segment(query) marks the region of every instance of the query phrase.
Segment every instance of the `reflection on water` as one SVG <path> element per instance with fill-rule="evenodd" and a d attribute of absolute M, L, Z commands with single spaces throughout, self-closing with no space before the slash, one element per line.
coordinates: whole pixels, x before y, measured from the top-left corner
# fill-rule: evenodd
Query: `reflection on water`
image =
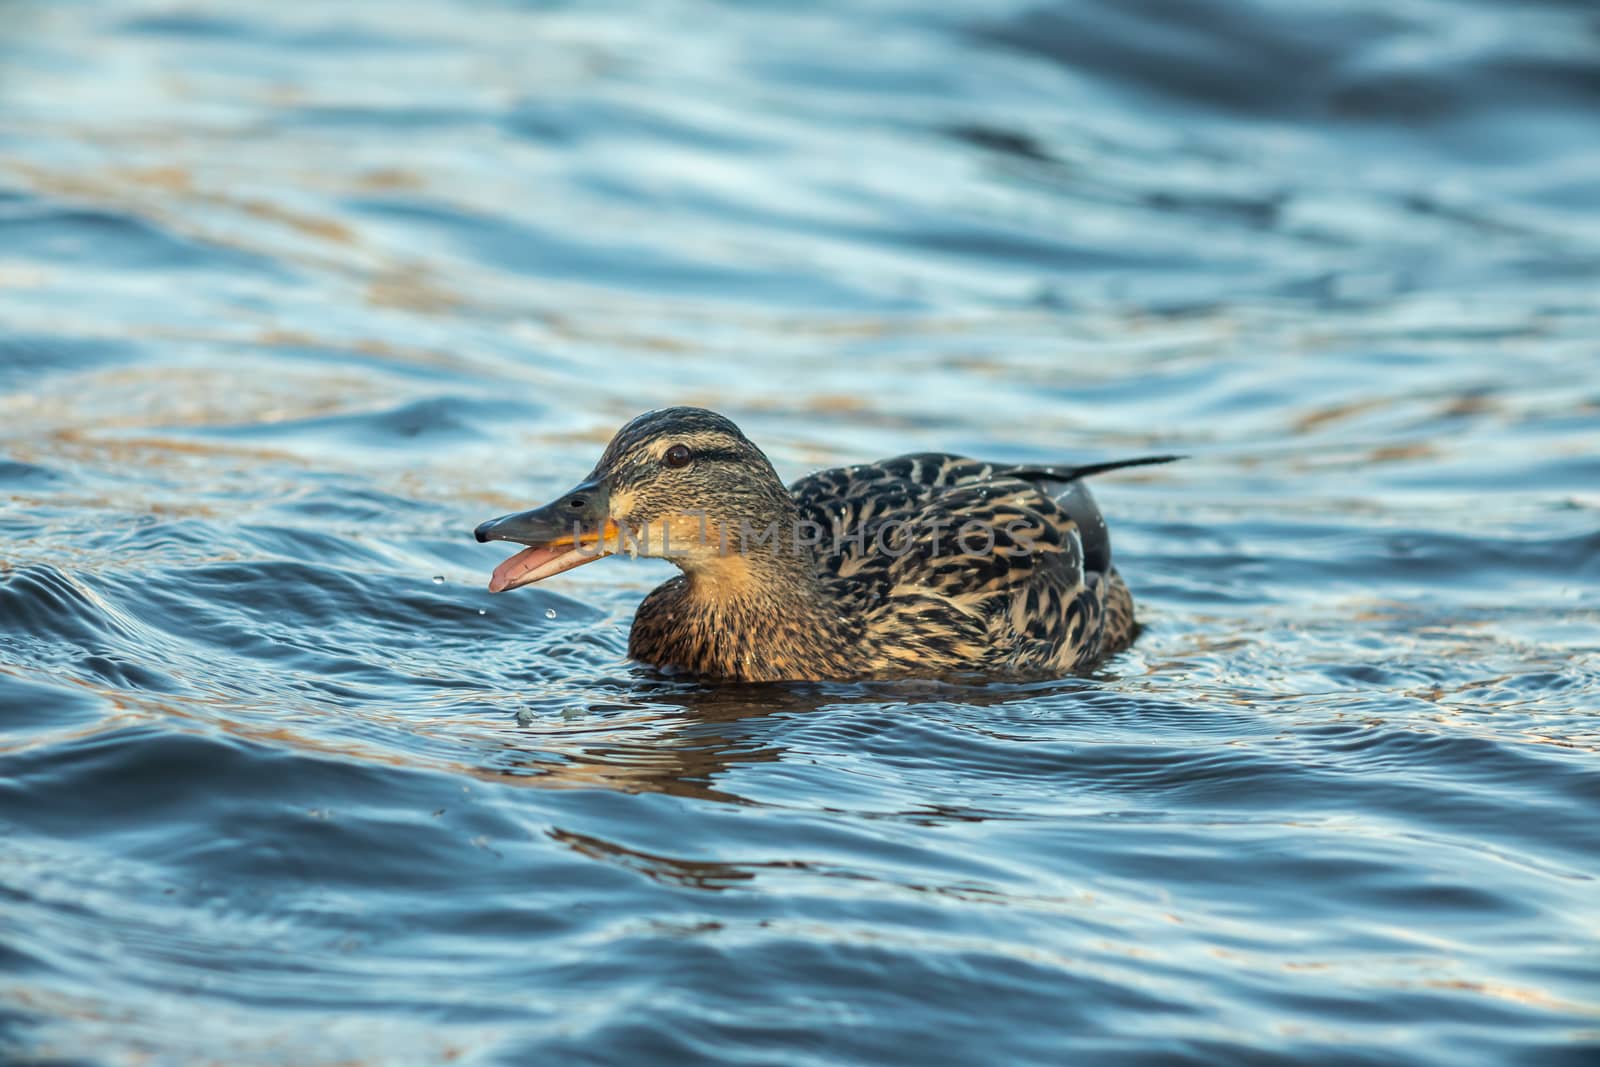
<path fill-rule="evenodd" d="M 1600 459 L 1597 29 L 1586 4 L 1168 3 L 537 4 L 170 5 L 12 3 L 0 42 L 0 956 L 0 1048 L 31 1063 L 1062 1062 L 1586 1063 L 1600 1054 L 1596 799 L 1600 796 Z M 1098 490 L 1148 629 L 1095 677 L 1032 686 L 844 685 L 713 687 L 651 678 L 624 658 L 632 607 L 670 569 L 616 559 L 504 597 L 483 588 L 500 551 L 471 541 L 473 523 L 565 489 L 626 417 L 677 402 L 730 413 L 786 473 L 928 448 L 1027 462 L 1184 451 L 1187 463 L 1107 478 Z"/>

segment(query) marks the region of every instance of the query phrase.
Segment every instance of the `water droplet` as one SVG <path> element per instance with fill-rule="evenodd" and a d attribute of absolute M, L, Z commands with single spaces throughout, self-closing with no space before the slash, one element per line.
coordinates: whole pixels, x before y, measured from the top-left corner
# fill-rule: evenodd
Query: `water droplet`
<path fill-rule="evenodd" d="M 445 578 L 441 575 L 436 575 L 432 577 L 433 584 L 444 584 Z"/>
<path fill-rule="evenodd" d="M 552 608 L 547 608 L 544 615 L 549 619 L 554 619 L 558 616 L 556 610 Z"/>

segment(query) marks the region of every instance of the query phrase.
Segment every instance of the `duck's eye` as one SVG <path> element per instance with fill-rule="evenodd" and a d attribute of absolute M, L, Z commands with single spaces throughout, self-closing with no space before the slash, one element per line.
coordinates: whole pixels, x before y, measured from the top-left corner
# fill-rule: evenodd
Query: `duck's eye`
<path fill-rule="evenodd" d="M 669 468 L 682 468 L 690 462 L 692 455 L 688 447 L 680 443 L 673 445 L 667 449 L 663 456 L 663 464 Z"/>

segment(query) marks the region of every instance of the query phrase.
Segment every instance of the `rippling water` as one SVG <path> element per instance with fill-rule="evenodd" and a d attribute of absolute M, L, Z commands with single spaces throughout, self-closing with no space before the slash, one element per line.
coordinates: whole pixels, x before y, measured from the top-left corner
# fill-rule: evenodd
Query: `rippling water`
<path fill-rule="evenodd" d="M 948 4 L 228 4 L 11 2 L 0 38 L 0 875 L 0 1044 L 12 1061 L 86 1064 L 789 1063 L 1595 1063 L 1600 1041 L 1600 20 L 1587 2 L 1098 0 Z M 839 685 L 715 688 L 653 680 L 623 658 L 631 609 L 671 568 L 616 560 L 504 597 L 483 588 L 503 548 L 472 543 L 472 525 L 570 486 L 624 418 L 669 403 L 706 403 L 734 416 L 786 474 L 924 448 L 1013 460 L 1081 460 L 1174 449 L 1190 462 L 1102 480 L 1099 492 L 1148 630 L 1095 677 L 1034 686 Z"/>

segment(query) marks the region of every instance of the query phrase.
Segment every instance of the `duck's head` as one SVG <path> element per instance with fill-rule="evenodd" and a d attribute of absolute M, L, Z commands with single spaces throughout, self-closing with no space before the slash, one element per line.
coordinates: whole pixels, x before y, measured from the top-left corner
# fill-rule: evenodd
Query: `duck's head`
<path fill-rule="evenodd" d="M 742 553 L 747 542 L 793 514 L 794 505 L 768 459 L 729 419 L 703 408 L 677 407 L 646 412 L 618 430 L 589 476 L 561 497 L 543 506 L 484 522 L 474 531 L 477 541 L 504 540 L 528 546 L 496 568 L 488 588 L 496 593 L 528 584 L 620 551 L 671 559 L 690 574 L 727 569 L 729 557 Z M 778 538 L 789 537 L 789 530 L 779 529 Z"/>

